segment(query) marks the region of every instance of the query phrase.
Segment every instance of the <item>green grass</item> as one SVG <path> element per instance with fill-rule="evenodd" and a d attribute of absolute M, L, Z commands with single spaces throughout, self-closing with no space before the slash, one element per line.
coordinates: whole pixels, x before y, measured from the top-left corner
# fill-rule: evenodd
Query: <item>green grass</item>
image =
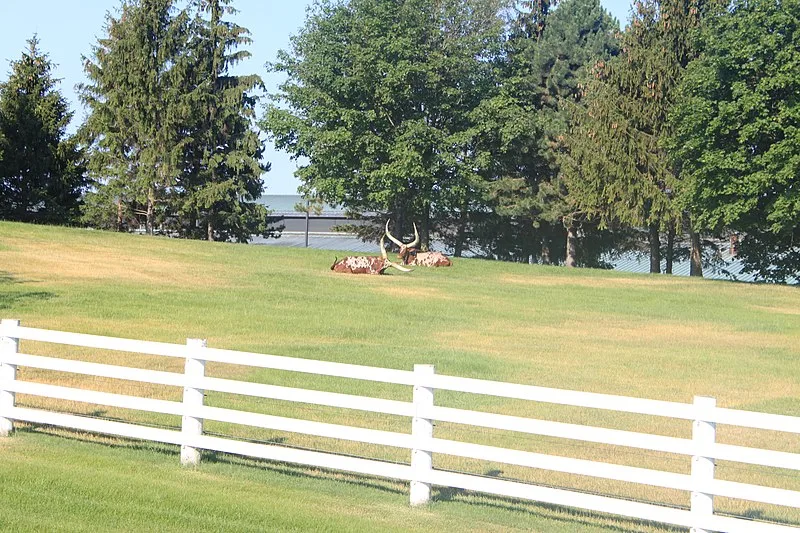
<path fill-rule="evenodd" d="M 336 252 L 208 243 L 5 223 L 0 223 L 0 317 L 21 319 L 28 326 L 179 343 L 193 337 L 207 338 L 209 346 L 410 370 L 416 362 L 435 364 L 437 373 L 684 402 L 696 395 L 711 395 L 723 406 L 800 416 L 800 293 L 797 288 L 461 260 L 453 268 L 374 276 L 337 275 L 328 270 Z M 329 473 L 314 473 L 239 461 L 205 462 L 197 472 L 180 470 L 175 452 L 134 451 L 124 440 L 111 447 L 95 444 L 90 436 L 68 439 L 25 431 L 1 445 L 0 480 L 14 467 L 25 490 L 14 494 L 9 529 L 47 529 L 26 512 L 44 500 L 67 507 L 84 491 L 92 502 L 100 495 L 127 512 L 103 517 L 87 502 L 65 512 L 64 528 L 129 529 L 134 522 L 148 529 L 194 529 L 190 514 L 229 521 L 223 504 L 184 504 L 168 495 L 195 489 L 191 476 L 210 476 L 208 490 L 235 508 L 246 500 L 227 487 L 250 483 L 255 494 L 281 490 L 310 505 L 252 504 L 255 528 L 269 512 L 282 521 L 273 529 L 443 529 L 458 521 L 475 524 L 475 529 L 525 528 L 543 531 L 609 529 L 663 531 L 657 527 L 564 512 L 531 504 L 460 494 L 454 499 L 442 497 L 427 511 L 407 508 L 407 486 Z M 436 436 L 554 454 L 688 473 L 689 458 L 439 423 Z M 691 435 L 689 423 L 439 391 L 437 404 L 684 437 Z M 439 456 L 434 466 L 676 505 L 689 505 L 685 493 Z M 409 420 L 358 412 L 209 393 L 208 404 L 322 421 L 408 432 Z M 410 399 L 410 388 L 282 372 L 208 364 L 209 375 L 389 398 Z M 208 422 L 210 432 L 397 461 L 409 460 L 405 451 Z M 182 369 L 181 361 L 23 342 L 25 352 L 177 371 Z M 20 378 L 178 400 L 180 390 L 22 369 Z M 719 462 L 717 477 L 800 490 L 798 473 Z M 17 403 L 177 427 L 178 419 L 97 406 L 61 403 L 20 395 Z M 800 440 L 787 435 L 719 427 L 720 441 L 797 452 Z M 718 499 L 719 510 L 800 524 L 799 513 L 783 508 Z M 109 455 L 142 473 L 139 481 L 120 477 L 110 458 L 105 466 L 90 466 L 93 455 Z M 80 482 L 48 472 L 54 463 L 90 469 Z M 238 517 L 234 529 L 250 529 L 250 517 Z M 158 477 L 159 485 L 148 497 L 146 483 Z M 356 502 L 379 510 L 354 512 Z M 136 491 L 113 487 L 131 482 Z M 153 506 L 151 514 L 134 510 Z"/>

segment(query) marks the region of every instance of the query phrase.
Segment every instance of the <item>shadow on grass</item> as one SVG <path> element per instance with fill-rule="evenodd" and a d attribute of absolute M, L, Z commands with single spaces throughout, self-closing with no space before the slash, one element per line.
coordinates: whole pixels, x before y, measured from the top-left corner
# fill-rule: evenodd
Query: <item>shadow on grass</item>
<path fill-rule="evenodd" d="M 0 310 L 9 309 L 17 305 L 31 301 L 42 301 L 50 299 L 55 296 L 53 293 L 45 291 L 8 290 L 0 292 Z M 5 285 L 13 285 L 26 283 L 26 280 L 21 280 L 9 273 L 4 271 L 0 271 L 0 286 Z"/>
<path fill-rule="evenodd" d="M 592 527 L 618 533 L 638 533 L 649 527 L 665 532 L 680 532 L 686 529 L 657 522 L 632 519 L 617 515 L 597 513 L 576 508 L 484 493 L 452 487 L 433 486 L 431 501 L 434 506 L 458 504 L 512 512 L 536 514 L 545 519 L 577 528 Z M 358 474 L 332 469 L 274 461 L 207 450 L 202 450 L 201 464 L 235 466 L 249 469 L 268 471 L 282 476 L 335 482 L 397 495 L 408 495 L 406 482 Z M 24 424 L 15 430 L 20 433 L 42 434 L 75 442 L 97 444 L 114 449 L 153 452 L 172 458 L 178 463 L 180 456 L 180 447 L 176 445 L 111 436 L 81 433 L 59 426 Z M 735 517 L 792 526 L 797 523 L 765 518 L 760 510 L 755 509 Z M 286 438 L 278 437 L 269 440 L 249 441 L 267 445 L 282 445 L 289 448 L 304 449 L 285 445 Z M 483 476 L 489 478 L 502 478 L 502 470 L 489 470 Z M 547 487 L 551 488 L 571 490 L 563 487 Z"/>

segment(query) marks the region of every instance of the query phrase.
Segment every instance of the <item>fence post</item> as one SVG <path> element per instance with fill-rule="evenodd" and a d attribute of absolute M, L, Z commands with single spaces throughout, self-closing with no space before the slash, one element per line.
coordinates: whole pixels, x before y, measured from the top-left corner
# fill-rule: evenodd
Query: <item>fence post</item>
<path fill-rule="evenodd" d="M 424 447 L 425 442 L 433 437 L 433 425 L 432 420 L 420 417 L 419 413 L 434 406 L 434 389 L 420 385 L 423 379 L 434 374 L 434 366 L 416 364 L 414 370 L 417 384 L 414 385 L 413 392 L 414 416 L 412 420 L 412 438 L 415 446 L 412 450 L 411 462 L 412 478 L 410 485 L 410 505 L 415 506 L 426 505 L 430 500 L 430 484 L 423 481 L 432 469 L 432 453 Z"/>
<path fill-rule="evenodd" d="M 205 361 L 199 357 L 199 353 L 206 347 L 207 343 L 205 339 L 187 339 L 187 346 L 191 349 L 185 361 L 185 377 L 204 377 Z M 203 419 L 186 414 L 182 415 L 182 432 L 184 436 L 202 435 L 203 429 Z M 183 402 L 185 408 L 204 406 L 204 390 L 187 386 L 184 387 Z M 183 443 L 181 447 L 181 464 L 195 466 L 200 464 L 200 450 Z M 188 408 L 184 413 L 189 413 Z"/>
<path fill-rule="evenodd" d="M 693 423 L 692 439 L 698 451 L 698 455 L 692 456 L 691 475 L 693 485 L 699 489 L 714 480 L 715 462 L 714 458 L 700 455 L 701 450 L 707 449 L 714 445 L 716 436 L 716 424 L 709 421 L 711 412 L 716 406 L 716 399 L 708 397 L 694 396 L 694 403 L 696 417 Z M 691 512 L 699 518 L 703 518 L 713 516 L 713 495 L 695 489 L 691 494 Z M 691 533 L 709 533 L 708 530 L 698 527 L 693 527 Z"/>
<path fill-rule="evenodd" d="M 5 416 L 11 408 L 15 407 L 15 393 L 12 391 L 4 390 L 1 383 L 15 381 L 17 368 L 16 365 L 0 362 L 0 437 L 6 437 L 10 435 L 13 430 L 13 420 Z M 19 345 L 19 339 L 10 337 L 0 337 L 0 353 L 6 355 L 17 354 Z M 15 327 L 20 325 L 20 320 L 4 319 L 0 323 L 3 326 L 10 326 Z"/>

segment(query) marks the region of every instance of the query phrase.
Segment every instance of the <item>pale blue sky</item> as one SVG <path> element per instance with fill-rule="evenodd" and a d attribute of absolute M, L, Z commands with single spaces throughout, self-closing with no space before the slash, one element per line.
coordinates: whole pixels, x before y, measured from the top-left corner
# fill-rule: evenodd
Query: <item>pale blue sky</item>
<path fill-rule="evenodd" d="M 19 59 L 28 39 L 34 34 L 38 34 L 41 48 L 56 66 L 54 75 L 62 80 L 60 90 L 69 101 L 75 114 L 72 127 L 85 115 L 75 93 L 75 86 L 85 81 L 81 56 L 90 54 L 92 45 L 104 34 L 105 13 L 117 9 L 121 0 L 0 0 L 0 21 L 4 29 L 0 34 L 0 81 L 7 79 L 9 61 Z M 269 90 L 273 91 L 282 78 L 267 73 L 263 64 L 274 59 L 278 49 L 287 48 L 289 39 L 304 22 L 306 9 L 313 0 L 236 0 L 232 3 L 239 11 L 236 21 L 250 30 L 254 43 L 247 48 L 253 56 L 239 66 L 242 72 L 257 73 L 262 76 Z M 264 158 L 272 164 L 272 169 L 265 177 L 267 194 L 294 194 L 299 183 L 293 176 L 296 166 L 285 153 L 276 151 L 269 142 Z M 602 4 L 623 24 L 627 18 L 630 4 L 630 0 L 601 0 Z"/>

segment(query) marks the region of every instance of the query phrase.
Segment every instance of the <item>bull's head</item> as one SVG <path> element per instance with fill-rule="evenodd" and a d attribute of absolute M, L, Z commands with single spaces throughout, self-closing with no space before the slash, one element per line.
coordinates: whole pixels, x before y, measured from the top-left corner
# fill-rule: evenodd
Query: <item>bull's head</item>
<path fill-rule="evenodd" d="M 385 227 L 385 235 L 395 244 L 400 248 L 398 254 L 403 264 L 412 264 L 414 257 L 417 253 L 417 247 L 419 244 L 420 238 L 415 223 L 412 223 L 414 230 L 415 238 L 411 243 L 405 244 L 390 234 L 389 229 L 389 220 L 387 220 Z"/>
<path fill-rule="evenodd" d="M 389 230 L 389 221 L 387 220 L 385 228 L 385 236 L 400 248 L 399 255 L 401 262 L 405 265 L 410 265 L 432 267 L 452 266 L 452 262 L 448 257 L 441 253 L 428 251 L 424 252 L 419 252 L 417 248 L 420 241 L 419 235 L 415 224 L 413 224 L 414 232 L 414 240 L 407 244 L 392 236 Z"/>

